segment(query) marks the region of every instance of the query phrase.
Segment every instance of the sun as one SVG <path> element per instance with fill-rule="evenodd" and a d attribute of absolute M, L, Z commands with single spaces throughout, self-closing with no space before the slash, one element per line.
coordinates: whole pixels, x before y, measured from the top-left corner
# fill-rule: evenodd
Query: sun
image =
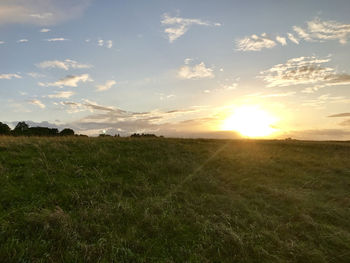
<path fill-rule="evenodd" d="M 236 109 L 235 109 L 233 114 L 223 121 L 222 130 L 231 131 L 235 131 L 239 132 L 242 136 L 249 137 L 253 138 L 266 137 L 277 131 L 277 129 L 273 127 L 274 123 L 277 121 L 276 118 L 271 115 L 267 112 L 261 109 L 257 106 L 242 106 Z"/>

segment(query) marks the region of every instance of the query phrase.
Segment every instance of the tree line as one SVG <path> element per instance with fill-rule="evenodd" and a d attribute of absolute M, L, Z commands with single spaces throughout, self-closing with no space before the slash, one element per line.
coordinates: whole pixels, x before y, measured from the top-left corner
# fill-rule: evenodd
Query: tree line
<path fill-rule="evenodd" d="M 71 136 L 75 135 L 75 133 L 73 129 L 67 128 L 64 129 L 59 132 L 59 130 L 55 128 L 41 127 L 29 127 L 28 123 L 23 122 L 19 122 L 15 127 L 15 128 L 11 130 L 11 129 L 7 124 L 0 122 L 0 135 L 19 136 Z"/>

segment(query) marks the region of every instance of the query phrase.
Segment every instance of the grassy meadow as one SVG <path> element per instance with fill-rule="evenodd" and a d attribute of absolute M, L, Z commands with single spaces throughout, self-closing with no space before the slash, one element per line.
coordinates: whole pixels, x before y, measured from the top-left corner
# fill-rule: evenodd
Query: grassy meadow
<path fill-rule="evenodd" d="M 156 138 L 86 138 L 82 137 L 50 138 L 0 137 L 0 262 L 309 262 L 350 262 L 350 142 L 315 142 L 291 141 L 178 139 Z"/>

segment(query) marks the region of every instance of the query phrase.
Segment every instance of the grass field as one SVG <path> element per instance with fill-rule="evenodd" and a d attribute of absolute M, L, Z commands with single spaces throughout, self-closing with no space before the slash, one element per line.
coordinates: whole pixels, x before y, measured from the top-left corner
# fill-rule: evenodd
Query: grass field
<path fill-rule="evenodd" d="M 0 262 L 337 262 L 350 262 L 350 142 L 259 141 L 251 140 L 217 140 L 117 138 L 27 138 L 0 137 Z"/>

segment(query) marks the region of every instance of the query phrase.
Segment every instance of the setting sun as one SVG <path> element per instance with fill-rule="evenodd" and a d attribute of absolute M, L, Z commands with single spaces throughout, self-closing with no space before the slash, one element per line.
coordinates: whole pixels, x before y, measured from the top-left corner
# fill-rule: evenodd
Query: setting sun
<path fill-rule="evenodd" d="M 256 106 L 243 106 L 236 109 L 233 114 L 226 119 L 223 124 L 222 130 L 231 131 L 235 131 L 239 132 L 242 136 L 253 137 L 263 137 L 268 136 L 277 131 L 277 130 L 271 126 L 276 122 L 276 118 L 271 115 L 265 111 Z"/>

